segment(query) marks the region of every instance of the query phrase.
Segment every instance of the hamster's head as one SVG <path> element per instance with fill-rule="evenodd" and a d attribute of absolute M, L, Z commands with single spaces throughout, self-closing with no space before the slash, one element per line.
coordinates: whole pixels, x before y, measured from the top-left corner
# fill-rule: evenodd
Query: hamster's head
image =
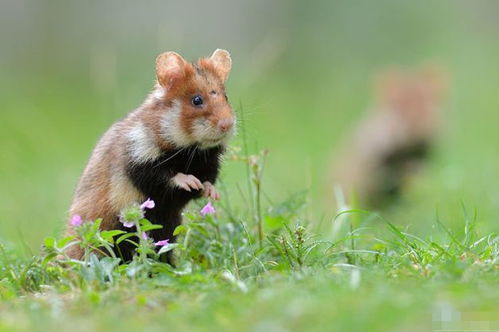
<path fill-rule="evenodd" d="M 178 54 L 174 52 L 166 52 L 159 55 L 156 60 L 157 87 L 152 96 L 162 105 L 159 120 L 159 136 L 169 144 L 179 148 L 196 145 L 202 148 L 208 148 L 227 144 L 228 140 L 234 135 L 236 124 L 236 116 L 228 100 L 225 88 L 225 84 L 231 69 L 231 60 L 229 51 L 218 49 L 208 58 L 201 58 L 195 63 L 189 63 Z"/>
<path fill-rule="evenodd" d="M 441 104 L 446 86 L 446 79 L 444 73 L 440 68 L 433 65 L 426 65 L 425 67 L 410 71 L 396 70 L 393 69 L 382 74 L 375 83 L 378 103 L 392 111 L 416 117 L 425 115 L 425 113 L 437 112 Z"/>

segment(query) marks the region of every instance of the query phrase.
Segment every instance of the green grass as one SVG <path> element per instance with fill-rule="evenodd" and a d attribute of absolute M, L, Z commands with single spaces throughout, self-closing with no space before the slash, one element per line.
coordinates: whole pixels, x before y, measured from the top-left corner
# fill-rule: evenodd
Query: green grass
<path fill-rule="evenodd" d="M 499 213 L 499 165 L 497 119 L 499 104 L 499 49 L 496 1 L 439 0 L 408 3 L 395 0 L 363 2 L 318 0 L 312 5 L 301 1 L 257 2 L 250 6 L 236 0 L 221 4 L 199 3 L 197 8 L 161 1 L 147 7 L 135 1 L 124 1 L 123 9 L 80 2 L 60 4 L 41 0 L 22 7 L 1 3 L 0 107 L 0 330 L 163 330 L 167 328 L 189 330 L 294 330 L 421 331 L 444 329 L 498 329 L 497 217 Z M 151 277 L 130 278 L 122 267 L 112 269 L 113 283 L 82 269 L 77 263 L 64 270 L 40 249 L 45 237 L 59 238 L 74 188 L 96 139 L 114 122 L 139 104 L 152 85 L 154 57 L 160 52 L 174 49 L 191 60 L 220 47 L 231 50 L 235 66 L 228 82 L 228 93 L 245 129 L 249 153 L 269 148 L 261 184 L 261 213 L 247 187 L 252 181 L 243 162 L 226 160 L 222 174 L 222 202 L 217 204 L 216 227 L 198 214 L 201 203 L 189 207 L 188 223 L 198 227 L 185 247 L 177 248 L 178 266 L 175 270 L 159 265 Z M 341 140 L 372 104 L 372 80 L 376 73 L 394 65 L 413 67 L 430 60 L 438 64 L 449 74 L 449 88 L 445 100 L 443 129 L 425 170 L 405 189 L 399 201 L 376 213 L 357 211 L 338 216 L 327 180 Z M 296 225 L 305 226 L 307 241 L 299 251 L 294 246 Z M 264 237 L 260 247 L 257 220 L 262 221 Z M 245 151 L 241 134 L 232 145 Z"/>
<path fill-rule="evenodd" d="M 234 209 L 227 198 L 216 205 L 217 214 L 202 216 L 199 211 L 202 204 L 192 205 L 185 215 L 186 222 L 177 231 L 179 235 L 178 244 L 164 247 L 175 250 L 176 267 L 157 261 L 157 255 L 150 251 L 152 242 L 141 238 L 138 244 L 138 253 L 132 263 L 118 265 L 118 254 L 99 259 L 88 249 L 82 261 L 55 258 L 74 238 L 60 239 L 46 238 L 43 252 L 28 259 L 2 246 L 0 250 L 0 329 L 7 331 L 51 330 L 100 330 L 113 331 L 136 329 L 151 331 L 167 329 L 184 330 L 293 330 L 384 331 L 388 330 L 475 329 L 487 325 L 490 330 L 499 328 L 496 318 L 499 295 L 499 236 L 495 234 L 480 234 L 476 227 L 476 216 L 463 209 L 460 234 L 450 230 L 437 218 L 430 234 L 424 237 L 411 234 L 376 214 L 360 210 L 344 211 L 328 222 L 330 232 L 314 233 L 316 226 L 304 217 L 303 208 L 306 201 L 303 194 L 298 194 L 283 202 L 258 210 L 265 154 L 253 158 L 235 157 L 249 167 L 249 194 L 240 193 L 248 204 L 244 209 Z M 79 232 L 86 248 L 101 248 L 104 253 L 114 244 L 108 232 L 96 232 L 98 224 L 88 222 L 82 225 Z M 139 223 L 141 215 L 134 207 L 124 212 L 127 219 Z M 153 228 L 145 220 L 140 222 L 142 232 Z"/>

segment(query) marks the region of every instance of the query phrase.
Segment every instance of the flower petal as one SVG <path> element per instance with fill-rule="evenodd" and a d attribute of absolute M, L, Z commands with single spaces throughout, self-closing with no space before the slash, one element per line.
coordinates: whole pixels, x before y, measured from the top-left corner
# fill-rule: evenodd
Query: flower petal
<path fill-rule="evenodd" d="M 169 244 L 169 240 L 167 239 L 163 240 L 161 240 L 157 242 L 155 242 L 155 246 L 160 246 L 162 247 L 168 244 Z"/>
<path fill-rule="evenodd" d="M 201 210 L 200 213 L 204 216 L 208 215 L 213 214 L 216 212 L 215 209 L 211 203 L 212 202 L 208 202 Z"/>
<path fill-rule="evenodd" d="M 127 228 L 131 228 L 135 226 L 135 223 L 131 222 L 123 222 L 123 226 Z"/>
<path fill-rule="evenodd" d="M 141 204 L 140 207 L 143 210 L 147 209 L 151 209 L 155 207 L 155 202 L 151 199 L 149 198 Z"/>

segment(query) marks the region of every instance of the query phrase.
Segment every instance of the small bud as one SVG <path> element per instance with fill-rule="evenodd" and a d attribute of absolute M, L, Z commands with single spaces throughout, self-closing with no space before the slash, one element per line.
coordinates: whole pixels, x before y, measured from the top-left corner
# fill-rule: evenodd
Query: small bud
<path fill-rule="evenodd" d="M 73 215 L 70 222 L 71 226 L 76 227 L 78 227 L 82 225 L 83 223 L 83 221 L 80 215 Z"/>

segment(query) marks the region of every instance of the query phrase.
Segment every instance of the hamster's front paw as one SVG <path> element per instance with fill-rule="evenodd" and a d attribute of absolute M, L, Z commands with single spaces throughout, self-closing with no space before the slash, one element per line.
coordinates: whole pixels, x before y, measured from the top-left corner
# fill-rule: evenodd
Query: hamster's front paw
<path fill-rule="evenodd" d="M 189 174 L 177 173 L 171 180 L 174 185 L 191 193 L 192 189 L 197 190 L 204 190 L 204 187 L 200 180 L 193 175 Z"/>
<path fill-rule="evenodd" d="M 215 200 L 219 200 L 220 198 L 220 196 L 216 189 L 214 185 L 207 181 L 203 183 L 204 187 L 203 194 L 204 197 L 210 198 Z"/>

